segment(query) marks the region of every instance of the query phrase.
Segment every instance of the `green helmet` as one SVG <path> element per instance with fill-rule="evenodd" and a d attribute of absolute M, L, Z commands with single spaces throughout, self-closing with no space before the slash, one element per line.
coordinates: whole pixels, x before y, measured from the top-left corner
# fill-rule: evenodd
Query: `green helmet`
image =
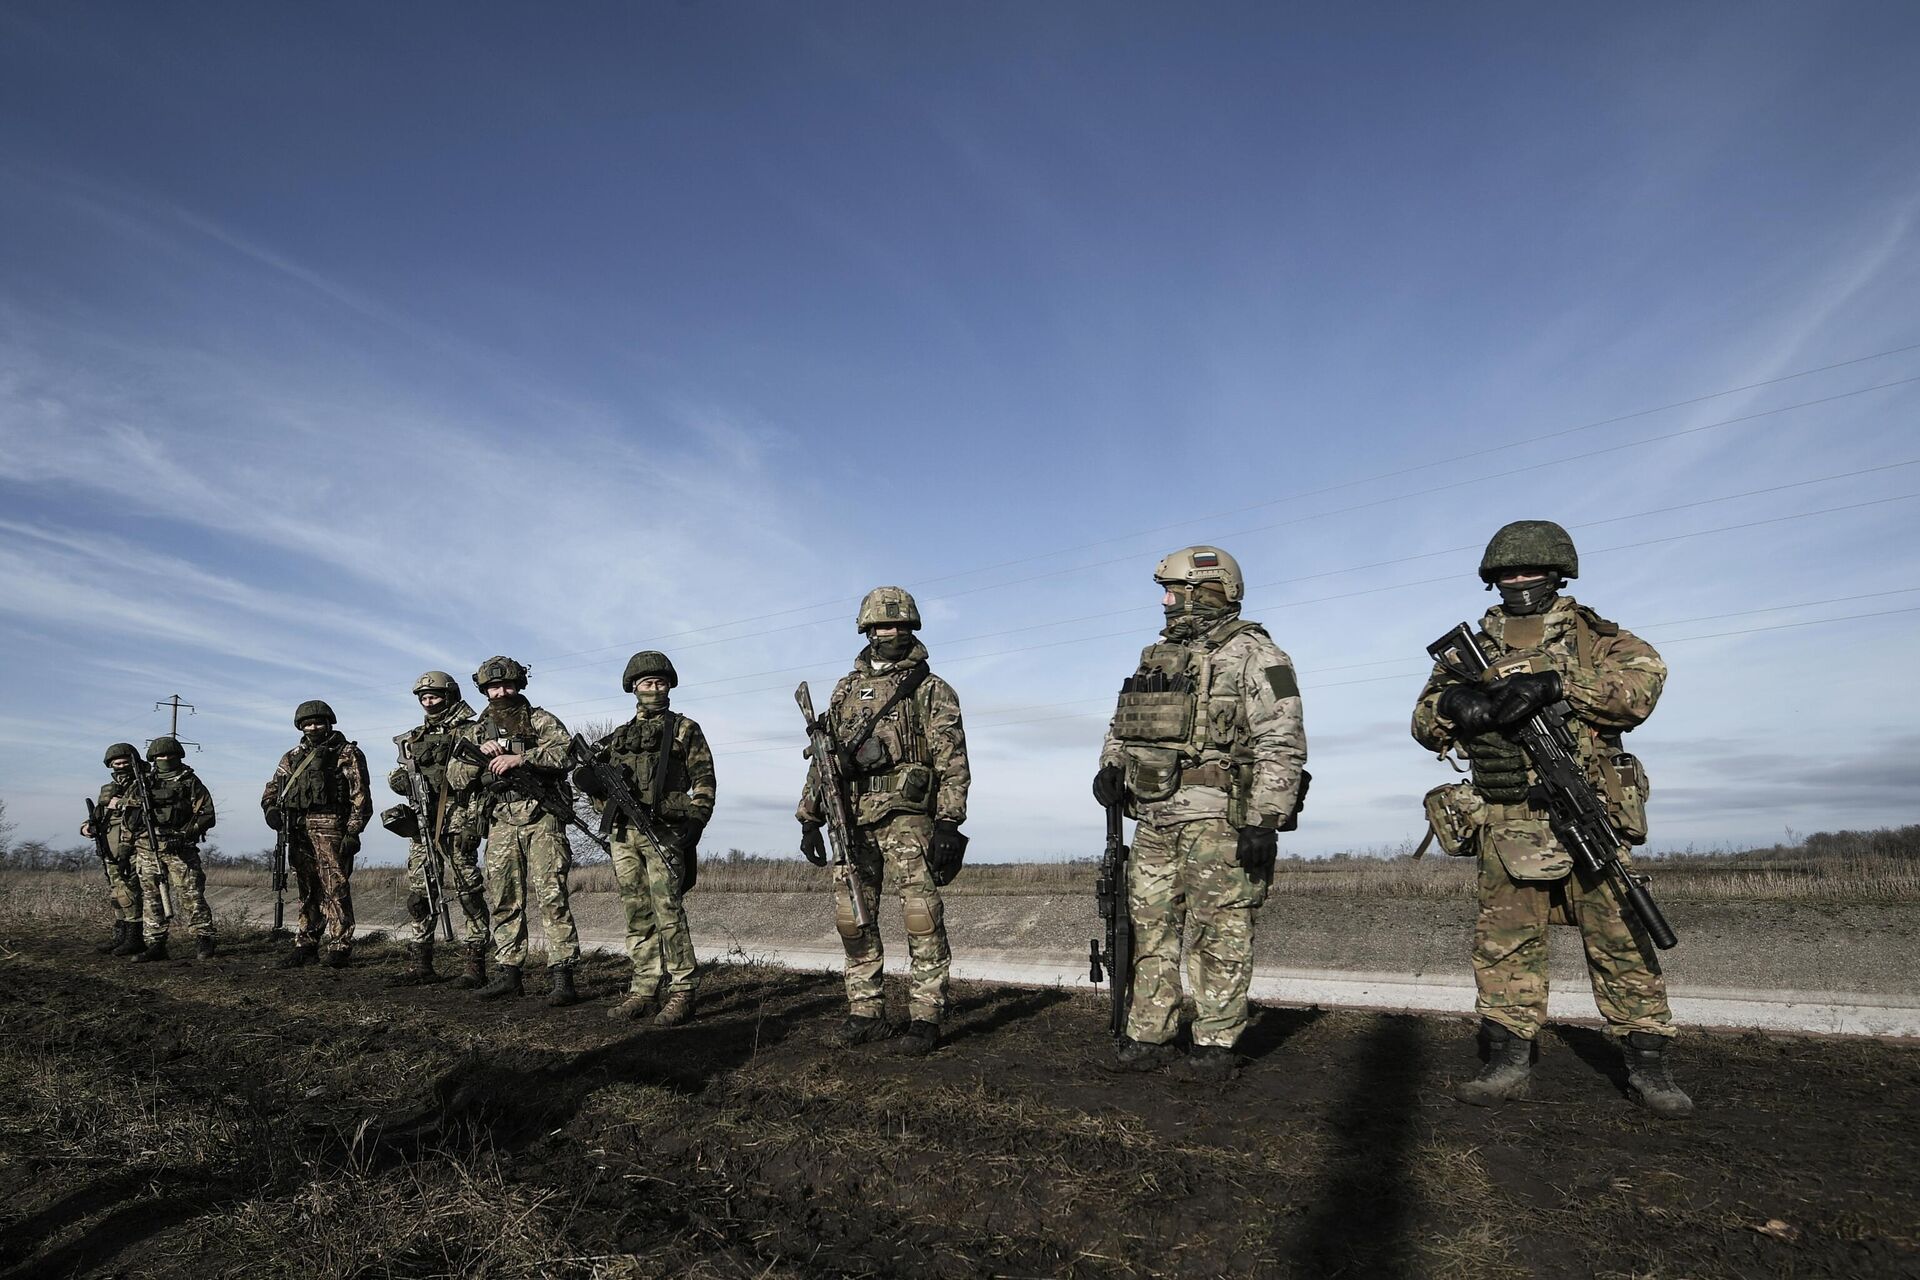
<path fill-rule="evenodd" d="M 337 718 L 332 708 L 323 700 L 309 700 L 302 703 L 297 707 L 293 717 L 295 727 L 299 728 L 306 720 L 317 719 L 324 720 L 328 725 L 337 724 Z"/>
<path fill-rule="evenodd" d="M 664 676 L 670 689 L 678 685 L 677 673 L 667 655 L 658 651 L 649 650 L 635 653 L 626 664 L 622 679 L 622 690 L 631 691 L 636 681 L 647 676 Z"/>
<path fill-rule="evenodd" d="M 1501 572 L 1512 569 L 1535 568 L 1555 570 L 1564 579 L 1578 578 L 1578 557 L 1573 541 L 1565 529 L 1555 522 L 1542 520 L 1521 520 L 1506 524 L 1495 533 L 1488 544 L 1480 562 L 1479 575 L 1485 583 L 1492 584 Z"/>
<path fill-rule="evenodd" d="M 179 741 L 171 735 L 163 735 L 156 738 L 149 743 L 146 754 L 147 761 L 152 761 L 162 758 L 183 758 L 185 753 Z"/>
<path fill-rule="evenodd" d="M 1208 545 L 1194 545 L 1172 553 L 1160 561 L 1154 572 L 1154 579 L 1163 585 L 1196 585 L 1203 582 L 1216 582 L 1222 585 L 1229 603 L 1240 601 L 1244 594 L 1244 579 L 1236 559 L 1220 548 Z"/>
<path fill-rule="evenodd" d="M 876 626 L 894 624 L 903 625 L 911 629 L 918 629 L 923 624 L 914 598 L 905 589 L 895 586 L 881 586 L 868 592 L 861 603 L 856 622 L 857 629 L 863 633 Z"/>
<path fill-rule="evenodd" d="M 414 682 L 412 693 L 416 696 L 426 692 L 435 692 L 450 701 L 459 695 L 459 687 L 454 677 L 443 671 L 433 670 L 424 673 Z"/>
<path fill-rule="evenodd" d="M 473 681 L 476 687 L 482 690 L 490 683 L 508 683 L 524 688 L 528 682 L 529 668 L 517 661 L 503 655 L 495 655 L 481 664 L 473 675 Z"/>
<path fill-rule="evenodd" d="M 112 761 L 118 758 L 124 758 L 133 759 L 138 757 L 139 752 L 132 744 L 124 742 L 118 742 L 111 745 L 106 749 L 103 759 L 103 764 L 111 766 Z"/>

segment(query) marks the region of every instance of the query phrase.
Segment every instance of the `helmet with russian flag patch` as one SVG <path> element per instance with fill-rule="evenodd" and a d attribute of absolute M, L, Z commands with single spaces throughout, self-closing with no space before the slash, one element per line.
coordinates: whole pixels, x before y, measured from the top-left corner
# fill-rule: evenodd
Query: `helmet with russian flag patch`
<path fill-rule="evenodd" d="M 1220 583 L 1228 602 L 1239 602 L 1244 594 L 1244 580 L 1237 560 L 1222 549 L 1207 545 L 1195 545 L 1171 553 L 1160 561 L 1153 575 L 1159 584 L 1193 586 L 1207 582 Z"/>

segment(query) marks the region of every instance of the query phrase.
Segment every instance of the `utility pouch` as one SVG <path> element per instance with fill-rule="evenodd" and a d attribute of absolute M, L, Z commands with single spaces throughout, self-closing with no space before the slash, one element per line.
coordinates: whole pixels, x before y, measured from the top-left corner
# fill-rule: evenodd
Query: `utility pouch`
<path fill-rule="evenodd" d="M 1644 767 L 1637 757 L 1625 751 L 1602 752 L 1599 758 L 1601 779 L 1608 815 L 1630 845 L 1637 846 L 1645 843 L 1648 834 L 1646 806 L 1650 788 Z"/>
<path fill-rule="evenodd" d="M 379 817 L 380 826 L 399 837 L 411 840 L 420 836 L 419 817 L 411 804 L 399 804 L 382 811 Z"/>
<path fill-rule="evenodd" d="M 859 780 L 855 820 L 864 826 L 873 823 L 895 813 L 926 813 L 931 811 L 934 790 L 932 768 L 925 764 L 915 763 L 899 767 L 893 772 Z"/>
<path fill-rule="evenodd" d="M 1186 689 L 1161 691 L 1123 691 L 1119 697 L 1114 724 L 1115 738 L 1127 743 L 1187 742 L 1192 734 L 1195 714 L 1195 697 Z"/>
<path fill-rule="evenodd" d="M 1444 853 L 1455 856 L 1474 856 L 1478 853 L 1479 834 L 1486 824 L 1487 814 L 1486 801 L 1471 783 L 1463 781 L 1437 786 L 1425 794 L 1423 805 L 1427 818 Z"/>
<path fill-rule="evenodd" d="M 899 793 L 902 800 L 915 811 L 924 811 L 930 808 L 933 789 L 933 775 L 930 766 L 915 763 L 905 766 L 900 771 Z"/>
<path fill-rule="evenodd" d="M 1179 752 L 1173 748 L 1131 745 L 1127 749 L 1124 776 L 1127 790 L 1136 801 L 1150 803 L 1168 799 L 1178 789 L 1180 778 Z"/>
<path fill-rule="evenodd" d="M 1236 831 L 1249 826 L 1250 800 L 1254 776 L 1254 766 L 1251 761 L 1233 763 L 1231 767 L 1231 779 L 1228 789 L 1227 823 Z"/>
<path fill-rule="evenodd" d="M 853 763 L 857 772 L 863 775 L 868 775 L 887 772 L 893 762 L 886 744 L 877 737 L 869 735 L 861 744 L 853 756 Z"/>

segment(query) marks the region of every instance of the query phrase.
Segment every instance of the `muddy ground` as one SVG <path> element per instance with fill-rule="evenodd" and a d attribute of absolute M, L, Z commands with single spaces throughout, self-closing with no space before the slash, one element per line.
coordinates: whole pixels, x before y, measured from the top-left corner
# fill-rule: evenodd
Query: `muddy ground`
<path fill-rule="evenodd" d="M 710 970 L 695 1023 L 666 1032 L 605 1019 L 625 963 L 596 955 L 582 969 L 588 1004 L 555 1011 L 535 997 L 488 1007 L 447 986 L 388 989 L 398 950 L 365 945 L 348 971 L 270 969 L 278 950 L 256 933 L 213 961 L 140 966 L 96 955 L 72 925 L 28 922 L 0 937 L 0 1280 L 73 1275 L 316 1276 L 1890 1276 L 1920 1273 L 1920 1046 L 1707 1034 L 1683 1041 L 1679 1074 L 1701 1104 L 1692 1121 L 1661 1124 L 1625 1101 L 1615 1054 L 1596 1032 L 1566 1027 L 1545 1035 L 1533 1099 L 1489 1113 L 1452 1103 L 1445 1088 L 1474 1064 L 1473 1026 L 1464 1020 L 1268 1008 L 1257 1012 L 1243 1077 L 1223 1087 L 1098 1073 L 1090 1060 L 1105 1045 L 1103 1011 L 1090 994 L 961 984 L 944 1046 L 926 1061 L 832 1047 L 825 1037 L 844 1009 L 836 978 L 741 965 Z"/>

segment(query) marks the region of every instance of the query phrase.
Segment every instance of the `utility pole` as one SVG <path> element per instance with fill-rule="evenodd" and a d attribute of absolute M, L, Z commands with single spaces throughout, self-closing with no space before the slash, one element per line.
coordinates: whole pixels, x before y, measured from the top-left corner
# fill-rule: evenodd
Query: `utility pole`
<path fill-rule="evenodd" d="M 183 701 L 178 693 L 174 693 L 169 699 L 154 703 L 154 711 L 165 710 L 170 711 L 170 721 L 169 736 L 173 736 L 185 746 L 190 746 L 197 750 L 201 749 L 200 743 L 178 738 L 178 725 L 180 713 L 183 709 L 190 715 L 197 714 L 194 705 Z"/>

